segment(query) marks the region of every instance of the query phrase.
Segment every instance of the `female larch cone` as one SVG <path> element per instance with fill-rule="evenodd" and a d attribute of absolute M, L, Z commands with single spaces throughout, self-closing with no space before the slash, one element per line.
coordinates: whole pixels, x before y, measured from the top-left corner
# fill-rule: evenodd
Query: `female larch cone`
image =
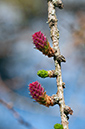
<path fill-rule="evenodd" d="M 37 49 L 41 51 L 41 52 L 49 57 L 55 56 L 54 55 L 54 51 L 51 47 L 45 35 L 40 31 L 35 33 L 32 35 L 34 45 L 35 45 Z"/>
<path fill-rule="evenodd" d="M 44 90 L 44 89 L 38 81 L 36 81 L 29 84 L 29 86 L 30 95 L 31 95 L 33 99 L 34 99 L 41 104 L 45 105 L 45 106 L 49 107 L 50 105 L 53 106 L 53 103 L 50 96 L 48 96 Z"/>

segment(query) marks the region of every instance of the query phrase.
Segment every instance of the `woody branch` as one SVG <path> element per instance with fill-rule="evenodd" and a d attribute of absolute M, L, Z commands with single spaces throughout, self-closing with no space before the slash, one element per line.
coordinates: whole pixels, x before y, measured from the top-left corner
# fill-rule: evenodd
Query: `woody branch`
<path fill-rule="evenodd" d="M 56 95 L 58 96 L 59 100 L 58 104 L 60 108 L 61 121 L 61 125 L 62 124 L 64 129 L 68 129 L 68 118 L 67 114 L 71 114 L 71 116 L 73 112 L 70 107 L 66 106 L 65 103 L 63 92 L 63 87 L 64 89 L 63 84 L 62 78 L 61 67 L 61 62 L 65 62 L 66 61 L 64 56 L 60 54 L 59 43 L 59 31 L 57 27 L 57 21 L 58 21 L 56 17 L 55 7 L 58 7 L 62 9 L 63 7 L 62 1 L 60 0 L 48 0 L 48 22 L 50 29 L 50 33 L 53 44 L 54 54 L 55 71 L 56 72 L 57 70 L 58 74 L 56 77 L 57 87 L 57 91 Z M 65 112 L 66 110 L 67 112 L 67 113 Z"/>

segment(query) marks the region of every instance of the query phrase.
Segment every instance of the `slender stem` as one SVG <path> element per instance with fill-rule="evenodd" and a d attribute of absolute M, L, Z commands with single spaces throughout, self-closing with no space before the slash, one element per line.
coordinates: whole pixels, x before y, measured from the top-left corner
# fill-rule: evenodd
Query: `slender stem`
<path fill-rule="evenodd" d="M 68 120 L 67 116 L 64 111 L 65 105 L 64 97 L 63 92 L 63 84 L 61 70 L 61 62 L 57 60 L 56 56 L 57 57 L 59 54 L 60 56 L 59 41 L 59 31 L 57 27 L 57 21 L 58 21 L 56 17 L 55 8 L 55 7 L 52 2 L 52 0 L 48 0 L 48 21 L 50 29 L 51 38 L 53 42 L 53 48 L 55 52 L 54 60 L 55 66 L 55 71 L 59 72 L 58 73 L 57 78 L 56 76 L 57 88 L 57 96 L 58 96 L 60 101 L 59 102 L 60 111 L 61 119 L 61 124 L 62 124 L 64 129 L 68 129 Z"/>
<path fill-rule="evenodd" d="M 20 116 L 20 114 L 16 111 L 15 110 L 11 104 L 9 104 L 3 100 L 1 98 L 0 101 L 1 105 L 2 104 L 12 112 L 14 116 L 18 121 L 20 123 L 26 127 L 29 128 L 34 129 L 36 128 L 32 127 L 32 125 L 24 120 L 22 116 Z"/>

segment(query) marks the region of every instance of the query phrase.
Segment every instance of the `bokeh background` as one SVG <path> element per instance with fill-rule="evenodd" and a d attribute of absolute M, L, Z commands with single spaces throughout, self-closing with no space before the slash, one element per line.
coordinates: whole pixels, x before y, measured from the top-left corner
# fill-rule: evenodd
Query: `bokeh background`
<path fill-rule="evenodd" d="M 46 90 L 48 95 L 56 94 L 57 90 L 56 81 L 57 80 L 48 78 L 44 79 L 37 77 L 37 71 L 41 69 L 50 70 L 54 69 L 54 63 L 53 59 L 46 56 L 42 55 L 42 53 L 35 49 L 32 41 L 32 34 L 37 31 L 41 31 L 47 36 L 49 41 L 52 47 L 52 42 L 50 38 L 50 31 L 49 27 L 47 23 L 47 0 L 0 0 L 0 129 L 53 129 L 54 124 L 61 122 L 59 110 L 59 106 L 50 107 L 48 108 L 38 104 L 30 97 L 28 89 L 28 84 L 36 80 L 40 82 Z M 73 116 L 70 116 L 69 123 L 69 129 L 85 129 L 85 0 L 64 0 L 64 9 L 62 10 L 56 9 L 57 16 L 58 20 L 58 26 L 60 33 L 60 48 L 61 52 L 66 58 L 66 63 L 62 63 L 62 72 L 63 80 L 67 86 L 64 91 L 65 101 L 66 105 L 68 105 L 72 108 L 74 112 Z"/>

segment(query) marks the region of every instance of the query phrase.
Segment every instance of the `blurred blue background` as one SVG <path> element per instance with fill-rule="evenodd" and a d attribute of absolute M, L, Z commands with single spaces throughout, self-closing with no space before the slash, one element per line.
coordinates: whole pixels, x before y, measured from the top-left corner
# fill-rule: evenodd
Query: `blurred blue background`
<path fill-rule="evenodd" d="M 32 34 L 38 31 L 42 31 L 47 37 L 52 47 L 52 42 L 50 38 L 50 31 L 49 27 L 47 23 L 47 1 L 45 0 L 16 0 L 0 0 L 0 99 L 9 104 L 13 105 L 14 110 L 21 116 L 24 121 L 28 122 L 28 127 L 22 122 L 17 121 L 16 116 L 13 112 L 7 108 L 4 104 L 0 103 L 0 129 L 40 129 L 53 129 L 54 124 L 61 123 L 60 113 L 58 105 L 48 108 L 41 105 L 37 103 L 30 97 L 28 89 L 28 84 L 36 80 L 40 82 L 45 89 L 48 95 L 56 94 L 57 90 L 56 81 L 57 80 L 48 78 L 44 79 L 37 77 L 37 71 L 41 69 L 49 70 L 53 70 L 55 68 L 53 59 L 43 55 L 43 54 L 34 48 L 32 41 Z M 72 116 L 70 116 L 69 123 L 69 129 L 85 129 L 85 71 L 85 0 L 80 0 L 82 1 L 76 0 L 64 0 L 64 9 L 62 10 L 56 9 L 56 12 L 58 20 L 58 26 L 60 33 L 60 49 L 61 53 L 66 57 L 66 63 L 62 63 L 62 78 L 66 85 L 66 87 L 64 90 L 65 103 L 72 108 L 74 112 Z"/>

